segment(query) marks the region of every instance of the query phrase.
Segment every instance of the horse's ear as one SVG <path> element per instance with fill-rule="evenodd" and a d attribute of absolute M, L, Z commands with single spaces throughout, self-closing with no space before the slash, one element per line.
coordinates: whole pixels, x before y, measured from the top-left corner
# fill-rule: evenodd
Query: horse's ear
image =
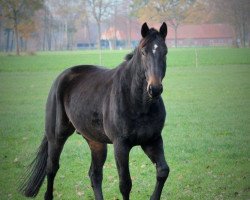
<path fill-rule="evenodd" d="M 167 35 L 168 29 L 167 30 L 167 25 L 164 21 L 160 28 L 160 32 L 161 36 L 164 38 L 164 41 Z"/>
<path fill-rule="evenodd" d="M 149 28 L 146 22 L 142 25 L 141 32 L 141 34 L 143 38 L 146 37 L 149 31 Z"/>

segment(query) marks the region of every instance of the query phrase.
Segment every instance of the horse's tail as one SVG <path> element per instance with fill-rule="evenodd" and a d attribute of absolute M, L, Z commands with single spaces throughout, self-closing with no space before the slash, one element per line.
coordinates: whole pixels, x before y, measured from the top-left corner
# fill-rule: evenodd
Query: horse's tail
<path fill-rule="evenodd" d="M 19 190 L 24 196 L 29 197 L 35 197 L 38 193 L 41 186 L 45 178 L 46 174 L 46 169 L 48 153 L 48 142 L 46 137 L 45 135 L 40 146 L 37 152 L 37 154 L 35 158 L 29 166 L 21 180 L 21 183 L 19 187 Z"/>

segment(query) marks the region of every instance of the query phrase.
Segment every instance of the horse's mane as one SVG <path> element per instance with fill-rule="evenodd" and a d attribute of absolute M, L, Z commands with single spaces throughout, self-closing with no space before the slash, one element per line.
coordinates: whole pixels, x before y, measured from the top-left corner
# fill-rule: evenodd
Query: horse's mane
<path fill-rule="evenodd" d="M 135 50 L 126 55 L 124 59 L 126 60 L 124 61 L 129 61 L 133 58 L 135 51 Z"/>

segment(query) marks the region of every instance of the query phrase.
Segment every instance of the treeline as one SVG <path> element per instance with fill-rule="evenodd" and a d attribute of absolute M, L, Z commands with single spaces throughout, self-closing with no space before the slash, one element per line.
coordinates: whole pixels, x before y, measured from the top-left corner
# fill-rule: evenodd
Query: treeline
<path fill-rule="evenodd" d="M 249 46 L 250 38 L 250 1 L 248 0 L 184 0 L 135 0 L 138 10 L 136 12 L 141 21 L 145 21 L 149 20 L 156 21 L 167 21 L 170 26 L 175 30 L 175 46 L 177 46 L 177 33 L 179 25 L 194 23 L 192 24 L 211 23 L 226 23 L 231 25 L 234 29 L 235 34 L 235 38 L 234 38 L 236 46 L 240 47 L 244 47 Z"/>
<path fill-rule="evenodd" d="M 213 0 L 209 1 L 203 0 L 109 0 L 73 0 L 69 1 L 65 0 L 0 0 L 0 51 L 6 52 L 15 50 L 17 55 L 22 51 L 51 50 L 70 50 L 76 48 L 76 36 L 77 30 L 82 29 L 84 36 L 84 42 L 89 43 L 88 47 L 101 48 L 101 33 L 108 27 L 116 27 L 114 28 L 124 27 L 129 30 L 133 28 L 132 21 L 137 21 L 141 22 L 146 21 L 154 23 L 165 21 L 177 32 L 180 25 L 193 23 L 197 24 L 206 23 L 227 23 L 233 25 L 235 32 L 235 39 L 240 47 L 244 47 L 249 45 L 250 21 L 250 4 L 249 0 Z M 128 41 L 132 35 L 128 35 Z M 130 30 L 127 34 L 131 34 Z M 178 38 L 176 36 L 176 44 Z"/>

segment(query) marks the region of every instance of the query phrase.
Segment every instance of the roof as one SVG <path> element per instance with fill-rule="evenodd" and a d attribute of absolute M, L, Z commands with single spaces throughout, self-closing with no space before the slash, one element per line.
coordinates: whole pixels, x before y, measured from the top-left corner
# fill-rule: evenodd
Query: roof
<path fill-rule="evenodd" d="M 234 36 L 234 31 L 232 26 L 225 24 L 203 24 L 201 25 L 182 25 L 178 27 L 177 34 L 177 38 L 180 39 L 203 39 L 228 38 L 233 38 Z M 115 38 L 115 31 L 114 27 L 112 27 L 103 32 L 101 38 L 104 39 L 111 40 Z M 119 40 L 126 40 L 128 37 L 128 33 L 125 32 L 120 29 L 116 29 L 116 38 Z M 132 29 L 131 32 L 131 39 L 134 40 L 140 40 L 141 36 L 140 34 L 140 30 L 136 29 Z M 168 27 L 168 32 L 167 39 L 170 40 L 175 38 L 175 33 L 173 28 L 169 26 Z M 159 28 L 157 24 L 152 27 Z"/>
<path fill-rule="evenodd" d="M 116 29 L 113 27 L 111 27 L 105 31 L 101 34 L 101 39 L 106 40 L 114 40 L 116 36 L 117 41 L 118 40 L 127 40 L 129 38 L 128 33 L 128 32 L 129 31 L 125 32 L 121 30 Z M 140 32 L 137 31 L 137 33 L 135 30 L 131 30 L 131 40 L 140 40 Z"/>
<path fill-rule="evenodd" d="M 106 30 L 106 31 L 101 34 L 101 39 L 106 40 L 116 39 L 115 38 L 115 36 L 117 40 L 123 40 L 121 39 L 125 38 L 125 36 L 124 32 L 121 31 L 116 29 L 113 27 L 110 28 Z"/>

